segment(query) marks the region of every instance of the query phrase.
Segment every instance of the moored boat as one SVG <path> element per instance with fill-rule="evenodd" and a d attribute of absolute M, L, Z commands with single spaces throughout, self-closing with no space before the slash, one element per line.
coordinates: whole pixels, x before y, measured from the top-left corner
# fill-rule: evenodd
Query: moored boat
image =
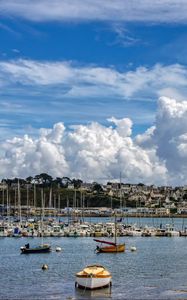
<path fill-rule="evenodd" d="M 22 237 L 22 233 L 19 227 L 16 226 L 14 229 L 13 233 L 13 237 Z"/>
<path fill-rule="evenodd" d="M 29 243 L 24 246 L 20 247 L 21 253 L 25 254 L 38 253 L 47 253 L 51 251 L 51 246 L 47 244 L 44 244 L 43 240 L 44 230 L 43 224 L 44 218 L 44 204 L 43 189 L 41 194 L 42 196 L 41 200 L 42 204 L 42 210 L 41 227 L 41 235 L 42 241 L 40 245 L 35 247 L 30 247 L 30 245 Z"/>
<path fill-rule="evenodd" d="M 91 289 L 91 290 L 94 289 L 102 288 L 108 286 L 112 285 L 111 284 L 112 277 L 110 272 L 104 267 L 101 265 L 93 264 L 95 265 L 90 265 L 85 268 L 81 271 L 76 274 L 76 280 L 75 285 L 80 288 Z"/>
<path fill-rule="evenodd" d="M 40 246 L 30 248 L 29 242 L 28 244 L 25 244 L 27 245 L 21 247 L 20 249 L 22 254 L 40 253 L 47 253 L 51 251 L 51 246 L 47 244 L 39 245 Z"/>
<path fill-rule="evenodd" d="M 101 245 L 97 245 L 96 250 L 96 252 L 101 253 L 109 253 L 124 252 L 125 250 L 125 244 L 118 244 L 114 242 L 110 242 L 103 240 L 94 239 L 94 241 L 101 243 L 99 244 Z M 104 244 L 106 245 L 103 245 Z"/>
<path fill-rule="evenodd" d="M 3 225 L 0 225 L 0 237 L 7 237 L 8 233 L 7 232 L 7 226 Z"/>
<path fill-rule="evenodd" d="M 179 231 L 179 236 L 186 237 L 187 237 L 187 229 L 186 229 L 182 231 Z"/>
<path fill-rule="evenodd" d="M 125 250 L 125 243 L 121 244 L 118 244 L 117 241 L 117 234 L 116 219 L 116 215 L 115 218 L 115 225 L 114 238 L 115 238 L 114 242 L 107 241 L 103 240 L 95 239 L 93 240 L 100 243 L 100 245 L 97 245 L 96 249 L 95 249 L 97 253 L 113 253 L 124 252 Z M 103 245 L 104 244 L 106 245 Z"/>

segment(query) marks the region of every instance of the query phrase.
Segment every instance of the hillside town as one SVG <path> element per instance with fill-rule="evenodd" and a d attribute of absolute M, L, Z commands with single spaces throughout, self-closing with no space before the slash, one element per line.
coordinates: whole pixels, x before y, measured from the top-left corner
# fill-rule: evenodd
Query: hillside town
<path fill-rule="evenodd" d="M 152 215 L 159 216 L 183 216 L 187 215 L 187 186 L 179 186 L 179 187 L 146 185 L 142 183 L 134 184 L 119 182 L 108 182 L 104 184 L 96 182 L 86 183 L 79 179 L 72 179 L 65 177 L 53 179 L 50 175 L 43 173 L 34 177 L 29 177 L 25 179 L 16 178 L 12 179 L 2 179 L 0 186 L 0 210 L 1 214 L 6 214 L 8 209 L 10 214 L 16 214 L 20 206 L 23 212 L 28 211 L 33 214 L 40 210 L 41 206 L 41 192 L 42 190 L 45 198 L 45 211 L 52 212 L 56 214 L 67 214 L 70 208 L 78 214 L 82 214 L 83 209 L 85 215 L 91 214 L 103 216 L 110 215 L 114 210 L 120 214 L 134 216 L 138 215 L 148 216 Z"/>

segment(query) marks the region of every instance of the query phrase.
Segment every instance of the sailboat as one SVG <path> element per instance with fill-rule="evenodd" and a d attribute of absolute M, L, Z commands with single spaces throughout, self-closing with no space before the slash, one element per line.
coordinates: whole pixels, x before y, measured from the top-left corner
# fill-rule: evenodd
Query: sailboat
<path fill-rule="evenodd" d="M 18 190 L 18 202 L 19 218 L 19 225 L 14 228 L 13 233 L 13 237 L 17 237 L 18 238 L 22 237 L 22 214 L 21 199 L 20 186 L 19 177 L 18 180 L 18 184 L 17 182 Z M 7 191 L 7 209 L 8 207 L 8 197 L 9 199 L 8 192 L 8 188 Z M 8 208 L 7 210 L 7 216 L 10 215 L 10 209 L 9 211 L 9 215 L 8 212 Z"/>
<path fill-rule="evenodd" d="M 20 249 L 22 254 L 40 253 L 47 253 L 51 251 L 51 246 L 47 244 L 44 244 L 43 241 L 43 227 L 44 211 L 44 201 L 43 188 L 41 192 L 42 207 L 42 211 L 41 226 L 41 235 L 42 241 L 41 245 L 34 247 L 30 247 L 30 245 L 29 243 L 24 246 L 23 245 Z"/>
<path fill-rule="evenodd" d="M 184 225 L 185 218 L 183 217 L 182 225 L 182 229 L 183 230 L 179 231 L 179 236 L 187 237 L 187 227 L 185 226 Z"/>
<path fill-rule="evenodd" d="M 124 252 L 125 250 L 125 243 L 119 244 L 117 242 L 117 235 L 116 218 L 116 214 L 115 216 L 115 231 L 114 236 L 115 238 L 114 242 L 107 241 L 98 239 L 95 239 L 93 240 L 101 244 L 99 245 L 97 245 L 96 250 L 97 253 L 113 253 Z"/>

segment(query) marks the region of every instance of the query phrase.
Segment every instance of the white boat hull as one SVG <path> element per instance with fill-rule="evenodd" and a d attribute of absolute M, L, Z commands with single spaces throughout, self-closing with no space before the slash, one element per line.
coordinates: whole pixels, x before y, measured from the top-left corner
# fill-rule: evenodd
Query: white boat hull
<path fill-rule="evenodd" d="M 179 235 L 179 231 L 167 231 L 166 234 L 166 236 L 174 237 L 178 237 Z"/>
<path fill-rule="evenodd" d="M 80 287 L 88 289 L 95 289 L 105 287 L 110 285 L 111 283 L 111 276 L 109 277 L 103 278 L 87 277 L 76 277 L 76 284 Z"/>
<path fill-rule="evenodd" d="M 5 232 L 0 232 L 0 237 L 7 237 L 8 233 L 7 235 L 7 232 L 3 231 Z"/>

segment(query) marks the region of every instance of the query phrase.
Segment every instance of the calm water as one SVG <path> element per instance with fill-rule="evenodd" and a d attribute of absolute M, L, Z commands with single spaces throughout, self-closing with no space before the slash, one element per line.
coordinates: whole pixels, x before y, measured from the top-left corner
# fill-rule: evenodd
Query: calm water
<path fill-rule="evenodd" d="M 125 253 L 113 254 L 95 254 L 94 251 L 96 244 L 92 238 L 60 238 L 46 238 L 43 242 L 50 242 L 53 248 L 60 245 L 64 250 L 59 253 L 20 255 L 20 247 L 29 241 L 31 245 L 36 245 L 40 242 L 40 238 L 0 238 L 0 299 L 187 299 L 187 238 L 177 237 L 173 238 L 165 237 L 161 238 L 151 237 L 123 237 L 118 240 L 125 241 L 127 250 Z M 107 288 L 93 292 L 89 292 L 82 290 L 75 290 L 74 284 L 75 280 L 75 273 L 79 271 L 87 265 L 94 263 L 101 263 L 111 271 L 113 278 L 113 283 L 111 291 Z M 40 270 L 43 263 L 48 263 L 49 269 L 45 271 Z M 129 252 L 130 246 L 137 246 L 137 252 Z"/>

